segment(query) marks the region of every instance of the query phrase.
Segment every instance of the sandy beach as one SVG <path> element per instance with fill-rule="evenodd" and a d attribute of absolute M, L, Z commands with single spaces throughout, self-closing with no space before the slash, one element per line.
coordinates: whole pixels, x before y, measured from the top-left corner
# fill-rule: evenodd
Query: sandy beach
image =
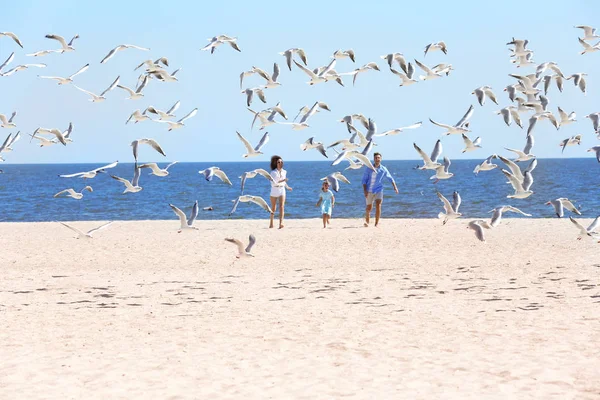
<path fill-rule="evenodd" d="M 166 399 L 250 398 L 263 399 L 400 399 L 454 398 L 459 399 L 600 399 L 600 244 L 590 240 L 576 241 L 577 229 L 564 219 L 506 219 L 487 235 L 487 243 L 478 242 L 465 220 L 455 220 L 442 227 L 440 220 L 382 220 L 380 228 L 362 228 L 362 220 L 332 220 L 331 229 L 321 229 L 321 220 L 287 220 L 284 230 L 267 229 L 268 221 L 198 221 L 199 231 L 177 233 L 178 221 L 120 221 L 96 233 L 93 240 L 76 240 L 74 233 L 57 223 L 1 223 L 2 275 L 0 282 L 0 398 L 121 399 L 143 398 Z M 236 246 L 222 240 L 230 235 L 246 241 L 249 233 L 256 235 L 255 257 L 235 260 Z M 81 229 L 92 229 L 99 222 L 72 222 Z"/>

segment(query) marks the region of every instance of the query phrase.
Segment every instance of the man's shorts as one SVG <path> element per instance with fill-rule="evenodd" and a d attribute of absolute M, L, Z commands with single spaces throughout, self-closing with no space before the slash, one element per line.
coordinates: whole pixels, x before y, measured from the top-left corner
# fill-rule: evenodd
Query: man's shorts
<path fill-rule="evenodd" d="M 373 193 L 369 192 L 367 195 L 366 200 L 366 205 L 372 205 L 375 200 L 383 200 L 383 193 L 382 191 L 377 193 Z"/>

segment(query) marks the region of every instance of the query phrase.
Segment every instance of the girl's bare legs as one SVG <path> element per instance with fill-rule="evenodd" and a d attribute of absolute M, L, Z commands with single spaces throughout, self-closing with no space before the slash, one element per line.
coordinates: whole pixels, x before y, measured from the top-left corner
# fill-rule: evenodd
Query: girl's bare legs
<path fill-rule="evenodd" d="M 277 200 L 279 198 L 275 197 L 272 197 L 271 195 L 270 199 L 271 203 L 271 208 L 272 212 L 270 215 L 270 223 L 269 228 L 273 228 L 274 222 L 274 214 L 276 210 Z"/>
<path fill-rule="evenodd" d="M 325 212 L 323 215 L 322 213 L 323 224 L 323 228 L 326 228 L 328 217 L 328 216 Z"/>
<path fill-rule="evenodd" d="M 279 219 L 279 229 L 280 229 L 284 227 L 283 223 L 284 215 L 284 211 L 285 195 L 279 197 L 280 214 Z"/>

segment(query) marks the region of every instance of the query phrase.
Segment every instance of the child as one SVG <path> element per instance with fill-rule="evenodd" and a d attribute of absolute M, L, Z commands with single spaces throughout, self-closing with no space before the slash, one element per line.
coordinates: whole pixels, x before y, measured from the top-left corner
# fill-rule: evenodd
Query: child
<path fill-rule="evenodd" d="M 322 185 L 322 190 L 320 193 L 319 199 L 316 204 L 317 208 L 320 204 L 323 221 L 323 228 L 326 228 L 329 223 L 330 217 L 331 219 L 332 209 L 335 203 L 335 198 L 332 191 L 329 190 L 329 183 L 326 179 Z"/>

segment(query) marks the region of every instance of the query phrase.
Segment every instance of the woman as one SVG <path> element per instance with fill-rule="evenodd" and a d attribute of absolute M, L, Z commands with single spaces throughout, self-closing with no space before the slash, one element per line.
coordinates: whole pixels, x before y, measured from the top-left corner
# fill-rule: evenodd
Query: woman
<path fill-rule="evenodd" d="M 283 228 L 284 209 L 285 199 L 286 198 L 285 189 L 292 191 L 292 188 L 287 185 L 287 171 L 283 169 L 283 159 L 277 155 L 271 156 L 271 170 L 270 174 L 273 179 L 270 196 L 271 204 L 271 208 L 273 212 L 270 216 L 270 224 L 269 228 L 273 228 L 274 218 L 274 213 L 276 212 L 277 204 L 278 202 L 280 207 L 279 224 L 279 229 Z"/>

